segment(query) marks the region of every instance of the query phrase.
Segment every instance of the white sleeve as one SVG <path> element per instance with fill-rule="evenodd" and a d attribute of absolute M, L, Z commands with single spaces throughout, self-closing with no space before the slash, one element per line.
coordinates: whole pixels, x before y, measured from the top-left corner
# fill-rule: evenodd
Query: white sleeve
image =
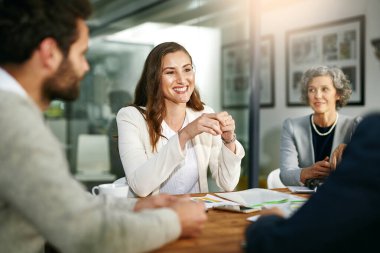
<path fill-rule="evenodd" d="M 152 152 L 152 148 L 150 144 L 149 135 L 145 119 L 139 111 L 133 107 L 125 107 L 120 110 L 117 115 L 119 151 L 121 159 L 128 183 L 132 190 L 139 196 L 143 197 L 148 195 L 157 190 L 164 181 L 171 175 L 174 170 L 185 158 L 185 153 L 181 150 L 177 134 L 168 140 L 168 143 L 161 147 L 158 153 Z"/>
<path fill-rule="evenodd" d="M 235 141 L 236 147 L 236 154 L 226 147 L 222 142 L 220 136 L 213 136 L 213 143 L 211 152 L 210 163 L 210 168 L 212 176 L 215 180 L 218 186 L 219 187 L 226 191 L 231 191 L 235 188 L 239 181 L 241 169 L 241 161 L 245 154 L 244 149 L 241 144 L 237 140 Z"/>

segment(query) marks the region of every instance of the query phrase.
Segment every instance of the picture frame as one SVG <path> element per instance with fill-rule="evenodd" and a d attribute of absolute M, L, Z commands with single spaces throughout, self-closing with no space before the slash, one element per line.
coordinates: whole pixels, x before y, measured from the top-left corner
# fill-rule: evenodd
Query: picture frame
<path fill-rule="evenodd" d="M 340 68 L 345 74 L 351 82 L 352 94 L 350 99 L 348 105 L 364 105 L 364 82 L 365 78 L 364 74 L 365 54 L 365 20 L 363 15 L 327 23 L 317 25 L 289 31 L 286 34 L 286 96 L 287 106 L 308 106 L 301 101 L 301 87 L 300 83 L 303 72 L 314 66 L 320 65 L 335 66 Z"/>
<path fill-rule="evenodd" d="M 249 41 L 235 42 L 237 43 L 228 44 L 222 47 L 222 104 L 223 108 L 249 108 L 250 90 L 250 50 Z M 261 38 L 261 48 L 260 85 L 261 89 L 260 102 L 260 107 L 274 107 L 274 47 L 273 36 L 268 35 Z"/>

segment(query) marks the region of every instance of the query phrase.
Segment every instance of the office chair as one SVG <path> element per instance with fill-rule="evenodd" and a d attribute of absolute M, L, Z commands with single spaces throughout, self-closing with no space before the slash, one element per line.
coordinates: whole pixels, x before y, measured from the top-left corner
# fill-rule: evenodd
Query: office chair
<path fill-rule="evenodd" d="M 77 174 L 82 175 L 92 176 L 96 177 L 99 176 L 107 180 L 114 180 L 115 176 L 110 174 L 110 162 L 109 147 L 108 138 L 106 135 L 84 134 L 80 134 L 78 140 L 77 165 Z"/>
<path fill-rule="evenodd" d="M 270 172 L 267 178 L 267 187 L 268 189 L 281 188 L 286 188 L 286 187 L 282 182 L 280 178 L 280 169 L 278 168 Z"/>

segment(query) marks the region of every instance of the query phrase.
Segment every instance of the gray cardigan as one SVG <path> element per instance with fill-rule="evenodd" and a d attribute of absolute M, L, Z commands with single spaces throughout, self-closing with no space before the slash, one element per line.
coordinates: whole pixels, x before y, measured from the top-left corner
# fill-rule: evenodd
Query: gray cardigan
<path fill-rule="evenodd" d="M 84 190 L 83 186 L 74 179 L 70 174 L 65 156 L 60 144 L 45 125 L 41 113 L 38 108 L 30 99 L 26 99 L 14 94 L 0 90 L 0 162 L 0 251 L 9 253 L 16 252 L 31 253 L 40 252 L 46 240 L 62 252 L 80 253 L 87 252 L 140 252 L 152 250 L 178 238 L 181 229 L 177 215 L 170 209 L 165 208 L 153 210 L 148 210 L 136 213 L 130 211 L 135 204 L 135 200 L 121 199 L 116 199 L 108 197 L 94 197 Z"/>
<path fill-rule="evenodd" d="M 280 176 L 282 182 L 286 185 L 301 185 L 300 180 L 300 175 L 301 169 L 314 164 L 314 151 L 312 139 L 312 131 L 310 123 L 310 115 L 292 119 L 286 119 L 283 125 L 280 147 L 280 167 L 281 171 Z M 338 145 L 342 143 L 348 143 L 351 139 L 351 137 L 361 119 L 360 117 L 354 118 L 339 114 L 339 118 L 335 130 L 331 152 L 333 152 Z"/>

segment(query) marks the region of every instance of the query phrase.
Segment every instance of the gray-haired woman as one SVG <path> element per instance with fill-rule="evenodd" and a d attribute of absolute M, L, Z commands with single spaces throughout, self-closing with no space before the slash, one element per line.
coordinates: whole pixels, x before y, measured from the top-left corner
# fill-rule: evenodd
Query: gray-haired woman
<path fill-rule="evenodd" d="M 308 69 L 304 74 L 301 81 L 302 89 L 302 100 L 312 108 L 313 114 L 293 119 L 286 119 L 283 125 L 281 140 L 280 155 L 280 166 L 281 170 L 280 177 L 282 181 L 285 185 L 299 185 L 308 184 L 312 179 L 322 180 L 328 176 L 332 170 L 334 170 L 338 159 L 339 160 L 345 146 L 349 142 L 354 131 L 360 119 L 338 114 L 338 109 L 346 105 L 352 92 L 349 81 L 340 68 L 324 66 L 319 66 Z"/>

